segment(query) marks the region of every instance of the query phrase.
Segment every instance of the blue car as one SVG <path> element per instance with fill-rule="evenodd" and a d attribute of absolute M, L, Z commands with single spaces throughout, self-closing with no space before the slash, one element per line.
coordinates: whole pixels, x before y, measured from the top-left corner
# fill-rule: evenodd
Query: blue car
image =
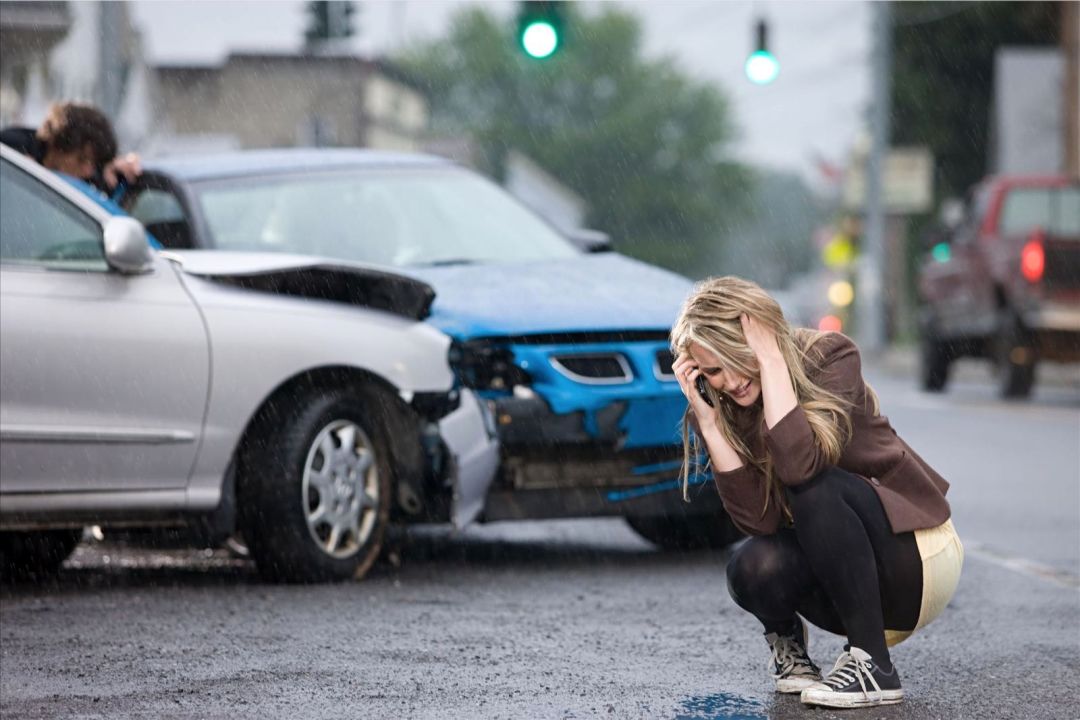
<path fill-rule="evenodd" d="M 452 338 L 451 360 L 461 383 L 477 392 L 490 406 L 502 448 L 499 474 L 486 496 L 483 521 L 592 516 L 624 516 L 642 536 L 666 548 L 724 546 L 738 537 L 706 475 L 692 476 L 691 504 L 683 501 L 679 478 L 682 454 L 680 422 L 686 404 L 672 372 L 668 336 L 671 323 L 691 284 L 686 278 L 613 252 L 599 233 L 583 230 L 577 238 L 565 237 L 490 181 L 449 161 L 421 155 L 337 149 L 325 150 L 250 151 L 145 162 L 145 172 L 119 202 L 167 248 L 293 253 L 386 267 L 428 283 L 437 293 L 427 321 Z M 414 501 L 399 511 L 433 521 L 443 521 L 447 502 L 419 508 Z"/>

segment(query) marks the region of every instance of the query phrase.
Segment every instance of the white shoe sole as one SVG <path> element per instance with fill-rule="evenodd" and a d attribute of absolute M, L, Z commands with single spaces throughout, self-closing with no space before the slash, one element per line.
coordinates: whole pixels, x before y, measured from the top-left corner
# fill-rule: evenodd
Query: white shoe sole
<path fill-rule="evenodd" d="M 903 699 L 903 689 L 893 690 L 871 691 L 864 693 L 845 693 L 828 690 L 819 690 L 808 688 L 801 693 L 801 703 L 833 708 L 854 708 L 893 704 L 899 704 Z"/>
<path fill-rule="evenodd" d="M 805 689 L 823 680 L 820 676 L 814 679 L 789 677 L 780 679 L 776 681 L 776 692 L 782 694 L 799 694 Z M 802 630 L 803 647 L 808 650 L 809 631 L 806 623 L 799 618 Z"/>
<path fill-rule="evenodd" d="M 776 681 L 776 692 L 784 694 L 797 694 L 817 683 L 821 682 L 820 678 L 818 679 L 796 678 L 784 678 Z"/>

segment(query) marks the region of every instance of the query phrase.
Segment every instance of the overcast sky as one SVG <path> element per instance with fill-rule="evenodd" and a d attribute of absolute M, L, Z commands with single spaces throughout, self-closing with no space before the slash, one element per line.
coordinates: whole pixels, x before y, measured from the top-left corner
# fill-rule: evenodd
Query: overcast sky
<path fill-rule="evenodd" d="M 816 178 L 814 158 L 820 156 L 833 163 L 842 163 L 863 120 L 869 95 L 871 6 L 866 2 L 682 2 L 675 0 L 615 2 L 643 19 L 646 52 L 649 57 L 670 56 L 691 76 L 720 86 L 731 100 L 741 137 L 734 150 L 739 158 L 755 164 L 800 172 L 810 181 Z M 231 50 L 298 50 L 306 23 L 303 1 L 202 2 L 170 0 L 134 3 L 133 19 L 142 32 L 147 56 L 151 63 L 213 64 L 222 61 Z M 401 45 L 443 34 L 452 15 L 465 5 L 480 4 L 507 18 L 516 12 L 517 2 L 425 0 L 359 2 L 361 35 L 353 41 L 358 52 L 386 54 Z M 770 24 L 770 48 L 781 62 L 781 75 L 771 86 L 752 86 L 742 71 L 746 55 L 752 50 L 754 20 L 762 15 Z M 582 2 L 588 12 L 599 12 L 605 3 Z"/>

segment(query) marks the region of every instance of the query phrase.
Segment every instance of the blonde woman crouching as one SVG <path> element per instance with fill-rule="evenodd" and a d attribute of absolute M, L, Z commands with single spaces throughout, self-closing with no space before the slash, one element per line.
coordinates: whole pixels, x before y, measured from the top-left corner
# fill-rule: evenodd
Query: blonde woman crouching
<path fill-rule="evenodd" d="M 964 552 L 949 519 L 948 483 L 896 435 L 887 418 L 879 413 L 876 395 L 862 378 L 859 351 L 846 335 L 791 328 L 775 301 L 756 284 L 731 276 L 702 281 L 687 299 L 671 332 L 675 374 L 689 402 L 684 429 L 684 493 L 690 464 L 703 442 L 723 505 L 735 523 L 752 537 L 735 551 L 727 567 L 729 591 L 737 604 L 760 619 L 772 651 L 772 668 L 778 693 L 801 693 L 802 703 L 840 708 L 899 703 L 904 695 L 888 649 L 933 620 L 950 600 L 959 578 Z M 808 655 L 806 621 L 847 638 L 848 645 L 825 678 Z"/>

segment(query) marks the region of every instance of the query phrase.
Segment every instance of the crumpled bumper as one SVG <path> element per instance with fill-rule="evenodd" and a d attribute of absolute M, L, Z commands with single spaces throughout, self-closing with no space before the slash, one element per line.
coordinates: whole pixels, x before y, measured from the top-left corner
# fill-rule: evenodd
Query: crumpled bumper
<path fill-rule="evenodd" d="M 498 470 L 499 460 L 499 445 L 489 408 L 470 390 L 462 389 L 459 407 L 438 421 L 439 433 L 449 452 L 452 463 L 453 501 L 451 509 L 451 520 L 456 527 L 463 527 L 476 518 L 483 509 L 485 498 Z"/>

